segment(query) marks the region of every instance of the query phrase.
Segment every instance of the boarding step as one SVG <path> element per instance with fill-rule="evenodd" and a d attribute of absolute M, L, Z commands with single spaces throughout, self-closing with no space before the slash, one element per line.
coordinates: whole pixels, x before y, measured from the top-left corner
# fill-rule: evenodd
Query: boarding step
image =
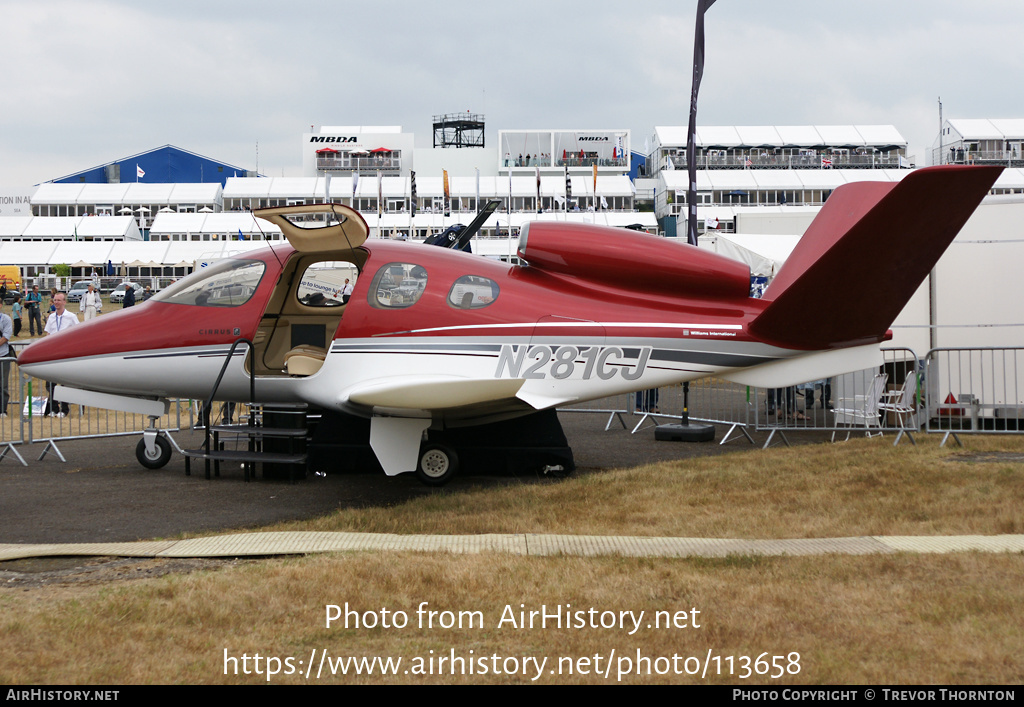
<path fill-rule="evenodd" d="M 234 435 L 238 437 L 273 437 L 277 438 L 304 437 L 308 431 L 304 428 L 293 428 L 250 426 L 244 422 L 239 424 L 221 424 L 211 426 L 210 430 L 214 433 Z"/>
<path fill-rule="evenodd" d="M 184 450 L 184 455 L 188 458 L 207 459 L 213 461 L 251 462 L 294 464 L 304 464 L 306 460 L 306 453 L 294 453 L 266 452 L 242 450 L 227 450 L 223 449 L 207 452 L 201 448 L 193 450 Z"/>
<path fill-rule="evenodd" d="M 253 474 L 252 466 L 256 463 L 290 465 L 305 465 L 307 458 L 306 452 L 274 452 L 222 449 L 214 448 L 208 452 L 203 448 L 182 450 L 185 457 L 185 471 L 187 476 L 191 475 L 191 459 L 202 459 L 205 463 L 205 477 L 208 481 L 211 477 L 211 462 L 213 462 L 213 472 L 215 476 L 220 477 L 220 462 L 239 463 L 244 465 L 245 480 L 249 481 Z"/>

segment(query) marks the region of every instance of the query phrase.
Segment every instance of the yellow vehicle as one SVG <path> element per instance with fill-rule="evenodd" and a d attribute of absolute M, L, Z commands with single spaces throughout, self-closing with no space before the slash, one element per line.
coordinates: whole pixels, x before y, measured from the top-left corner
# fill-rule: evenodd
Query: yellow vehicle
<path fill-rule="evenodd" d="M 15 290 L 22 291 L 22 284 L 21 267 L 14 265 L 0 265 L 0 282 L 6 282 L 6 286 L 8 290 Z"/>

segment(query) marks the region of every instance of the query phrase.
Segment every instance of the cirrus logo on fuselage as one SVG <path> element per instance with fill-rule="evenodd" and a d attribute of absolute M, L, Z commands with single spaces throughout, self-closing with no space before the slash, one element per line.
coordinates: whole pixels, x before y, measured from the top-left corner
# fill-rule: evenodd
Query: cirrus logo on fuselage
<path fill-rule="evenodd" d="M 494 378 L 505 377 L 531 379 L 553 378 L 560 380 L 571 378 L 576 374 L 579 379 L 588 380 L 595 376 L 602 380 L 609 380 L 617 376 L 630 381 L 638 380 L 645 370 L 651 351 L 651 347 L 640 347 L 637 357 L 628 356 L 624 350 L 617 346 L 586 346 L 580 347 L 568 345 L 553 347 L 545 345 L 526 346 L 505 344 L 501 349 Z"/>

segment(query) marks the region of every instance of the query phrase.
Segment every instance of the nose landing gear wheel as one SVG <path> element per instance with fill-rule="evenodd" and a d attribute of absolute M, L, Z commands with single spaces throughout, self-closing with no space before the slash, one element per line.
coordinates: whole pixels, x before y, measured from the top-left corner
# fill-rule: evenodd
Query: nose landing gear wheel
<path fill-rule="evenodd" d="M 454 450 L 446 446 L 438 444 L 429 444 L 423 447 L 417 467 L 416 474 L 420 481 L 430 486 L 441 486 L 448 482 L 458 471 L 458 457 Z"/>
<path fill-rule="evenodd" d="M 136 448 L 136 455 L 139 462 L 145 467 L 149 469 L 156 469 L 161 468 L 167 464 L 171 458 L 172 450 L 170 443 L 162 436 L 157 436 L 154 441 L 155 445 L 153 453 L 148 452 L 144 439 L 140 440 Z"/>

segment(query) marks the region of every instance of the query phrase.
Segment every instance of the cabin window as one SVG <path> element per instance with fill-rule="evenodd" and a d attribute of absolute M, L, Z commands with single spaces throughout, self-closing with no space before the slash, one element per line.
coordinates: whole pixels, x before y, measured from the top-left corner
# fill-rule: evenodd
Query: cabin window
<path fill-rule="evenodd" d="M 486 277 L 471 275 L 466 275 L 457 279 L 450 290 L 448 297 L 449 306 L 459 309 L 477 309 L 485 307 L 494 302 L 499 293 L 499 287 L 496 282 Z"/>
<path fill-rule="evenodd" d="M 296 293 L 297 298 L 302 305 L 313 307 L 330 307 L 341 306 L 344 302 L 343 298 L 347 283 L 354 287 L 358 271 L 355 264 L 347 261 L 321 262 L 312 264 L 302 274 Z"/>
<path fill-rule="evenodd" d="M 396 309 L 409 307 L 416 303 L 424 292 L 427 282 L 427 271 L 420 265 L 396 262 L 385 265 L 377 272 L 371 285 L 369 293 L 369 302 L 372 307 L 384 309 Z"/>
<path fill-rule="evenodd" d="M 152 300 L 181 304 L 214 307 L 234 307 L 242 305 L 252 297 L 264 273 L 266 265 L 261 261 L 225 259 L 197 271 L 153 296 Z"/>

